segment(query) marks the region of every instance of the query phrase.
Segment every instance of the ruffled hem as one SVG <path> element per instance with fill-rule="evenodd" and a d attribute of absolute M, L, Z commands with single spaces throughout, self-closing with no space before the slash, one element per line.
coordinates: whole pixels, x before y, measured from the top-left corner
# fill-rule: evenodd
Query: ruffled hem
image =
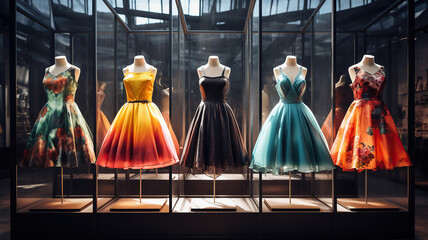
<path fill-rule="evenodd" d="M 126 170 L 129 169 L 154 169 L 166 167 L 173 165 L 179 162 L 179 158 L 172 160 L 168 162 L 165 162 L 161 164 L 155 165 L 149 165 L 137 166 L 125 167 L 109 166 L 105 165 L 97 164 L 98 166 L 103 167 L 115 169 L 117 168 Z"/>
<path fill-rule="evenodd" d="M 287 166 L 277 167 L 273 167 L 261 166 L 256 164 L 252 164 L 249 168 L 256 172 L 268 173 L 272 173 L 274 175 L 280 175 L 280 173 L 293 171 L 297 171 L 303 173 L 308 173 L 326 171 L 330 171 L 336 168 L 333 165 L 333 169 L 331 166 L 326 167 L 310 168 L 307 169 L 295 167 L 290 168 Z"/>

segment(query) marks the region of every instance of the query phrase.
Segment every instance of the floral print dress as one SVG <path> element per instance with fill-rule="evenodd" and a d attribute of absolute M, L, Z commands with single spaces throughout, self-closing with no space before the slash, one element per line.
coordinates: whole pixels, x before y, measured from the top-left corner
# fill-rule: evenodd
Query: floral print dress
<path fill-rule="evenodd" d="M 43 83 L 47 96 L 48 100 L 40 112 L 32 130 L 24 151 L 23 157 L 20 162 L 20 166 L 39 167 L 78 167 L 79 162 L 94 163 L 96 159 L 95 157 L 91 132 L 74 99 L 75 93 L 78 85 L 75 76 L 75 71 L 76 67 L 72 66 L 58 75 L 51 74 L 48 67 L 44 76 Z"/>
<path fill-rule="evenodd" d="M 355 67 L 356 76 L 354 82 L 350 84 L 354 94 L 354 100 L 348 110 L 342 122 L 330 152 L 334 163 L 345 170 L 351 170 L 355 169 L 359 171 L 370 169 L 374 170 L 383 169 L 391 170 L 395 167 L 411 166 L 411 162 L 401 142 L 394 122 L 388 109 L 381 99 L 385 81 L 385 74 L 383 66 L 376 73 L 371 74 L 358 67 Z"/>

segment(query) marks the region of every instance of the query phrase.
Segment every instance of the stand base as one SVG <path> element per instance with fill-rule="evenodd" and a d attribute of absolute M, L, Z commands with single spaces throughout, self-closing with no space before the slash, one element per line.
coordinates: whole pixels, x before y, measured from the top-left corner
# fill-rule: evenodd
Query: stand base
<path fill-rule="evenodd" d="M 191 211 L 236 211 L 237 207 L 236 208 L 236 203 L 232 200 L 225 198 L 216 198 L 216 200 L 214 204 L 213 198 L 195 198 L 191 200 Z"/>
<path fill-rule="evenodd" d="M 309 201 L 301 199 L 292 199 L 292 203 L 290 204 L 288 198 L 271 198 L 269 199 L 264 199 L 264 202 L 270 211 L 320 211 L 320 207 L 316 205 Z"/>
<path fill-rule="evenodd" d="M 122 198 L 117 201 L 118 202 L 113 203 L 112 208 L 111 206 L 110 211 L 160 211 L 166 203 L 168 201 L 165 199 L 142 199 L 140 205 L 140 199 L 138 198 Z"/>
<path fill-rule="evenodd" d="M 64 212 L 62 211 L 76 212 L 81 211 L 88 207 L 88 206 L 92 204 L 92 199 L 73 199 L 71 198 L 63 199 L 63 203 L 61 205 L 61 199 L 57 198 L 53 199 L 50 199 L 46 200 L 39 204 L 31 208 L 30 207 L 30 211 L 40 211 L 38 212 L 48 211 L 52 212 L 53 211 L 59 211 Z"/>
<path fill-rule="evenodd" d="M 342 198 L 337 200 L 338 204 L 351 211 L 398 211 L 399 207 L 396 205 L 385 201 L 381 199 L 370 198 L 367 203 L 365 203 L 365 199 L 359 198 Z"/>

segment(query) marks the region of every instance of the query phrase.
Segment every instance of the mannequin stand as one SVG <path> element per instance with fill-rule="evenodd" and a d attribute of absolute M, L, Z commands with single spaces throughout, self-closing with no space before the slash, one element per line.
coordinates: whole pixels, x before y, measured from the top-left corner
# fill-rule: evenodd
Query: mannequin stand
<path fill-rule="evenodd" d="M 148 198 L 143 199 L 142 196 L 142 171 L 140 168 L 139 173 L 139 197 L 138 199 L 132 198 L 122 198 L 118 200 L 114 204 L 110 209 L 110 211 L 161 211 L 161 210 L 166 204 L 167 200 L 165 199 L 146 199 Z"/>
<path fill-rule="evenodd" d="M 338 204 L 339 204 L 348 210 L 353 211 L 398 211 L 399 207 L 382 199 L 371 198 L 369 202 L 368 197 L 368 187 L 367 168 L 365 171 L 365 182 L 364 199 L 358 198 L 342 198 L 337 200 Z"/>
<path fill-rule="evenodd" d="M 266 198 L 265 197 L 264 202 L 270 211 L 320 211 L 320 207 L 319 207 L 311 202 L 307 201 L 306 199 L 302 198 L 295 199 L 294 203 L 292 203 L 292 197 L 291 170 L 289 173 L 289 192 L 288 203 L 286 203 L 286 199 L 284 198 Z"/>
<path fill-rule="evenodd" d="M 61 196 L 60 200 L 53 198 L 55 199 L 49 199 L 45 200 L 41 203 L 31 208 L 30 207 L 30 211 L 61 211 L 74 212 L 81 211 L 88 207 L 88 206 L 92 204 L 92 199 L 76 198 L 69 198 L 65 200 L 64 198 L 63 183 L 63 167 L 61 167 Z"/>
<path fill-rule="evenodd" d="M 236 211 L 237 208 L 235 203 L 230 199 L 224 198 L 220 199 L 216 198 L 216 175 L 215 168 L 214 166 L 213 181 L 213 199 L 210 201 L 209 199 L 201 198 L 196 198 L 192 199 L 191 204 L 191 210 L 194 211 Z"/>

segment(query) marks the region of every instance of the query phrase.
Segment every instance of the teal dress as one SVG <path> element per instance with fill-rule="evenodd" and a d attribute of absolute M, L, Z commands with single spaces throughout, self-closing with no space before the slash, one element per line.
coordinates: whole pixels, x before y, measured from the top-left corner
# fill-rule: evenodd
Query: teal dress
<path fill-rule="evenodd" d="M 95 157 L 91 132 L 74 99 L 78 84 L 75 78 L 75 67 L 71 66 L 69 69 L 56 75 L 51 74 L 47 67 L 43 80 L 43 85 L 45 89 L 48 100 L 40 112 L 29 137 L 21 160 L 20 165 L 24 167 L 78 167 L 79 163 L 85 163 L 89 164 L 95 162 Z"/>
<path fill-rule="evenodd" d="M 270 172 L 276 175 L 282 172 L 297 171 L 307 173 L 335 169 L 327 146 L 327 143 L 317 122 L 312 112 L 301 100 L 306 87 L 306 82 L 301 73 L 301 69 L 293 82 L 281 71 L 277 81 L 276 87 L 280 100 L 270 113 L 261 130 L 253 150 L 252 156 L 251 169 L 265 173 Z"/>

